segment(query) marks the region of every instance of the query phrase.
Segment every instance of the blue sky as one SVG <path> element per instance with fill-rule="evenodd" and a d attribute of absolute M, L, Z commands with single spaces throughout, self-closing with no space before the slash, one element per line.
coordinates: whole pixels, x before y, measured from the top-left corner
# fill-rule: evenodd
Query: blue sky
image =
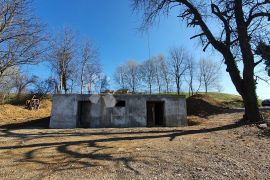
<path fill-rule="evenodd" d="M 116 1 L 106 0 L 37 0 L 34 3 L 35 14 L 40 18 L 42 22 L 46 24 L 49 32 L 54 33 L 62 27 L 67 26 L 72 27 L 81 37 L 91 39 L 95 45 L 99 49 L 100 57 L 104 72 L 109 76 L 112 75 L 117 65 L 131 59 L 142 61 L 148 58 L 148 38 L 146 34 L 142 35 L 137 29 L 141 21 L 140 16 L 132 12 L 129 0 L 118 0 Z M 198 41 L 188 39 L 195 33 L 193 29 L 186 28 L 185 24 L 177 19 L 175 14 L 168 17 L 161 18 L 158 24 L 152 27 L 149 31 L 149 35 L 151 55 L 163 54 L 167 55 L 168 50 L 172 47 L 177 46 L 184 46 L 194 57 L 197 61 L 201 57 L 205 57 L 213 59 L 221 60 L 217 53 L 211 52 L 203 53 Z M 223 73 L 222 85 L 225 92 L 237 94 L 225 70 Z M 270 98 L 269 86 L 261 82 L 258 84 L 258 94 L 260 98 Z M 39 70 L 39 75 L 45 77 L 50 73 L 46 65 L 41 64 L 35 71 L 33 66 L 28 69 L 36 74 Z"/>

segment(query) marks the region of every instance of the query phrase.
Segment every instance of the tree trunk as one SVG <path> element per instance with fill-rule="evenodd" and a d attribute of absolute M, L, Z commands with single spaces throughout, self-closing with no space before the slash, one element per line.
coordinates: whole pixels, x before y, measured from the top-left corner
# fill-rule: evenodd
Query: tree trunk
<path fill-rule="evenodd" d="M 81 94 L 83 94 L 83 80 L 81 80 Z"/>
<path fill-rule="evenodd" d="M 166 90 L 167 92 L 165 93 L 169 93 L 169 83 L 166 79 Z"/>
<path fill-rule="evenodd" d="M 237 28 L 239 39 L 239 43 L 244 65 L 243 76 L 242 91 L 243 93 L 241 94 L 244 101 L 245 109 L 245 113 L 244 120 L 254 123 L 259 122 L 261 119 L 257 102 L 256 89 L 256 87 L 254 79 L 254 70 L 255 66 L 254 61 L 254 56 L 252 50 L 248 33 L 248 29 L 247 25 L 245 21 L 243 8 L 242 4 L 243 4 L 242 0 L 235 0 L 235 15 Z"/>
<path fill-rule="evenodd" d="M 176 78 L 176 82 L 177 90 L 177 95 L 180 95 L 180 83 L 178 78 Z"/>
<path fill-rule="evenodd" d="M 194 95 L 193 82 L 193 78 L 191 78 L 189 85 L 190 89 L 189 92 L 190 90 L 192 97 Z"/>
<path fill-rule="evenodd" d="M 252 123 L 260 122 L 261 118 L 259 111 L 257 100 L 255 89 L 251 89 L 249 90 L 247 89 L 242 97 L 244 101 L 245 112 L 244 119 L 246 121 Z"/>
<path fill-rule="evenodd" d="M 62 94 L 63 86 L 63 76 L 64 75 L 60 74 L 60 81 L 59 86 L 60 94 Z"/>
<path fill-rule="evenodd" d="M 80 75 L 81 87 L 81 94 L 83 94 L 83 85 L 84 87 L 83 75 L 84 71 L 83 73 L 83 69 L 82 67 L 81 77 Z"/>

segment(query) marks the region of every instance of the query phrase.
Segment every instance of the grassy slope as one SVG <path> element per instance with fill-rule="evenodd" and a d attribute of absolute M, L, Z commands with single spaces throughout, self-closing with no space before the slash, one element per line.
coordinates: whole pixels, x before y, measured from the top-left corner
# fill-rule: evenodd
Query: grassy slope
<path fill-rule="evenodd" d="M 243 101 L 241 96 L 237 95 L 228 94 L 224 93 L 218 93 L 212 92 L 208 94 L 208 95 L 225 104 L 229 107 L 243 107 Z M 258 99 L 258 104 L 261 105 L 262 100 L 260 99 Z"/>
<path fill-rule="evenodd" d="M 243 107 L 243 101 L 241 96 L 237 95 L 230 94 L 224 93 L 213 92 L 209 92 L 208 94 L 207 92 L 207 95 L 222 103 L 231 108 L 236 108 Z M 189 94 L 184 92 L 185 93 L 181 93 L 181 95 L 186 95 L 184 96 L 189 97 Z M 258 102 L 259 105 L 261 105 L 262 100 L 259 99 Z M 198 94 L 206 94 L 201 92 L 201 93 Z M 174 94 L 176 93 L 171 93 Z"/>
<path fill-rule="evenodd" d="M 216 100 L 220 102 L 221 102 L 227 106 L 231 108 L 243 107 L 243 101 L 241 97 L 241 96 L 229 94 L 223 93 L 216 93 L 212 92 L 207 94 L 212 97 Z"/>

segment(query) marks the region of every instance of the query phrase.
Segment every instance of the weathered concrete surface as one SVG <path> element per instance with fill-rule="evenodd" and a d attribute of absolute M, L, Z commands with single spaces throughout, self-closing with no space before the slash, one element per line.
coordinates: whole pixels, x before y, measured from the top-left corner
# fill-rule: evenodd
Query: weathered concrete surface
<path fill-rule="evenodd" d="M 53 128 L 76 128 L 77 126 L 77 115 L 78 109 L 77 96 L 75 95 L 54 95 L 53 98 L 52 113 L 50 123 L 50 127 Z"/>
<path fill-rule="evenodd" d="M 182 96 L 160 95 L 90 95 L 53 95 L 53 107 L 50 125 L 51 128 L 65 128 L 88 127 L 94 128 L 135 127 L 148 127 L 147 118 L 149 119 L 147 112 L 147 102 L 163 102 L 164 106 L 164 113 L 163 122 L 164 126 L 170 127 L 187 126 L 186 111 L 186 99 Z M 116 105 L 120 101 L 124 102 L 124 105 Z"/>
<path fill-rule="evenodd" d="M 176 100 L 172 98 L 171 98 L 166 101 L 165 111 L 166 123 L 167 128 L 168 127 L 173 127 L 186 126 L 187 124 L 187 120 L 186 118 L 187 114 L 185 110 L 183 109 L 186 109 L 186 101 Z"/>

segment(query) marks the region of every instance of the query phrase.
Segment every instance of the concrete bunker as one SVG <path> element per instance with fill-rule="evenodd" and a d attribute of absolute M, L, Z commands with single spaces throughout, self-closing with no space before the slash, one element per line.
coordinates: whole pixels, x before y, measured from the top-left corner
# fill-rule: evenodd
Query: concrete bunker
<path fill-rule="evenodd" d="M 172 127 L 185 126 L 187 125 L 186 112 L 186 100 L 184 96 L 166 95 L 141 95 L 119 94 L 106 94 L 102 95 L 53 95 L 53 101 L 52 114 L 50 122 L 50 127 L 53 128 L 117 128 L 140 127 Z"/>

